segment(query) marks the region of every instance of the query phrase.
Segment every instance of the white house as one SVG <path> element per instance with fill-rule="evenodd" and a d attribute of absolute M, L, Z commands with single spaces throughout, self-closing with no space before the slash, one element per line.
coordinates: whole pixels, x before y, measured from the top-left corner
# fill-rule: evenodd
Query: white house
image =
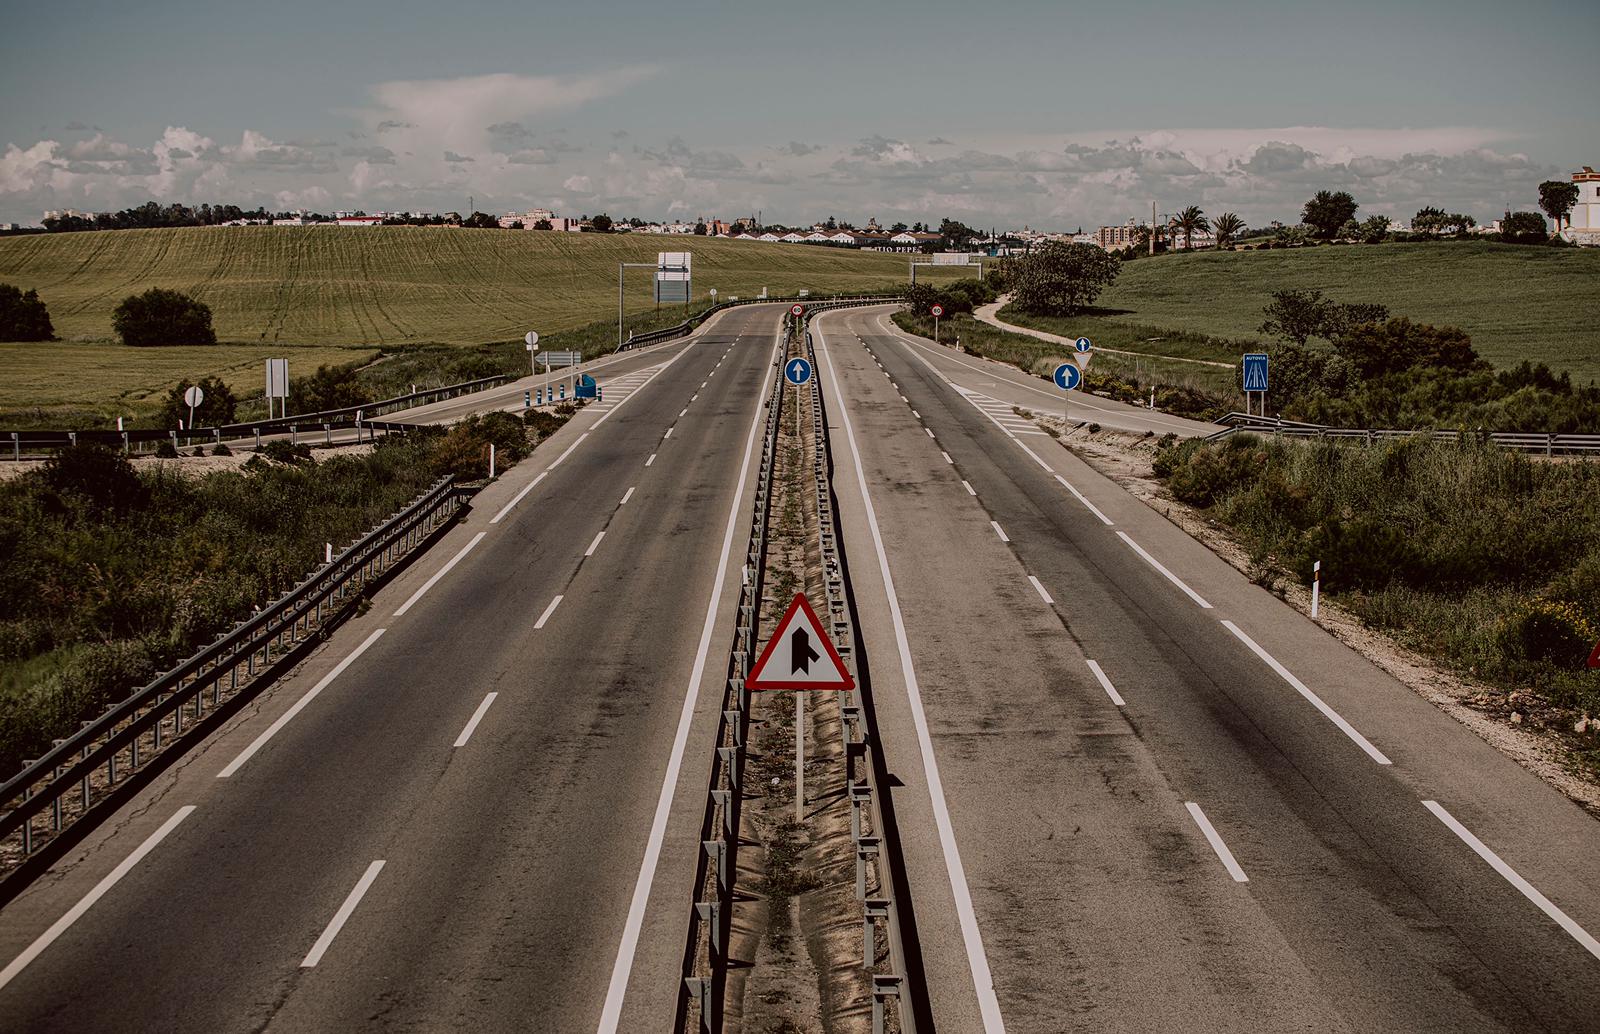
<path fill-rule="evenodd" d="M 381 216 L 361 216 L 347 215 L 336 219 L 336 226 L 356 226 L 373 227 L 382 225 L 383 220 Z"/>
<path fill-rule="evenodd" d="M 828 237 L 828 241 L 833 244 L 854 245 L 856 241 L 856 235 L 849 231 L 838 231 Z"/>
<path fill-rule="evenodd" d="M 767 232 L 754 239 L 764 242 L 779 242 L 784 239 L 770 232 Z"/>
<path fill-rule="evenodd" d="M 804 243 L 830 243 L 832 239 L 828 233 L 818 230 L 804 236 Z"/>
<path fill-rule="evenodd" d="M 785 243 L 805 243 L 806 237 L 796 232 L 791 232 L 777 239 Z"/>
<path fill-rule="evenodd" d="M 1585 165 L 1582 171 L 1572 174 L 1573 183 L 1578 187 L 1579 195 L 1569 216 L 1567 225 L 1560 234 L 1567 240 L 1581 245 L 1600 246 L 1600 173 Z"/>

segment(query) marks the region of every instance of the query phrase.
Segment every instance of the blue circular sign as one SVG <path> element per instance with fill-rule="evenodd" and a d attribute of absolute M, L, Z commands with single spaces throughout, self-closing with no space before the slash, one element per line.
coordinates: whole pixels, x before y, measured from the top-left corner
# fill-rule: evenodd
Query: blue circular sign
<path fill-rule="evenodd" d="M 1071 390 L 1077 388 L 1082 383 L 1082 373 L 1074 363 L 1065 363 L 1060 365 L 1054 370 L 1053 379 L 1056 385 L 1063 390 Z"/>
<path fill-rule="evenodd" d="M 809 381 L 812 375 L 812 368 L 810 363 L 802 358 L 793 358 L 788 361 L 784 368 L 785 379 L 790 383 L 797 386 L 803 385 Z"/>
<path fill-rule="evenodd" d="M 1086 337 L 1078 337 L 1074 343 L 1076 350 L 1080 353 L 1087 353 L 1091 351 L 1092 345 L 1090 339 Z"/>

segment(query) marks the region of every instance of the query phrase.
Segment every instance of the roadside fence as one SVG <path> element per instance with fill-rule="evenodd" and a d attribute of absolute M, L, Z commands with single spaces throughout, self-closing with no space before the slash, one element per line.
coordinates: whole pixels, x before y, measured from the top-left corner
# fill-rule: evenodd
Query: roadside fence
<path fill-rule="evenodd" d="M 1227 425 L 1224 429 L 1206 436 L 1204 440 L 1220 440 L 1241 432 L 1288 437 L 1347 440 L 1366 444 L 1422 436 L 1438 441 L 1487 441 L 1503 448 L 1549 456 L 1560 454 L 1600 454 L 1600 435 L 1474 431 L 1341 428 L 1234 412 L 1220 418 L 1217 423 Z"/>

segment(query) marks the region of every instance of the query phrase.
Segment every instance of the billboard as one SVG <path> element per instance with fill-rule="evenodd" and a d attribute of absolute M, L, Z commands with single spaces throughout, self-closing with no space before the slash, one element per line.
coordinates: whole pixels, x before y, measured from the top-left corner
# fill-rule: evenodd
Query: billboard
<path fill-rule="evenodd" d="M 658 304 L 664 302 L 689 302 L 692 292 L 692 254 L 687 252 L 659 252 L 655 280 L 655 299 Z"/>

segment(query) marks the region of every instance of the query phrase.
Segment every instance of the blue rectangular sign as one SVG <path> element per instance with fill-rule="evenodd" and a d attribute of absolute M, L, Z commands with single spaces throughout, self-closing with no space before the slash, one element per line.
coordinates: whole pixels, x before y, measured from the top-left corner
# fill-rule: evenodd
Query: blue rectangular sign
<path fill-rule="evenodd" d="M 1266 392 L 1268 388 L 1268 355 L 1264 353 L 1243 354 L 1243 390 L 1247 392 Z"/>

